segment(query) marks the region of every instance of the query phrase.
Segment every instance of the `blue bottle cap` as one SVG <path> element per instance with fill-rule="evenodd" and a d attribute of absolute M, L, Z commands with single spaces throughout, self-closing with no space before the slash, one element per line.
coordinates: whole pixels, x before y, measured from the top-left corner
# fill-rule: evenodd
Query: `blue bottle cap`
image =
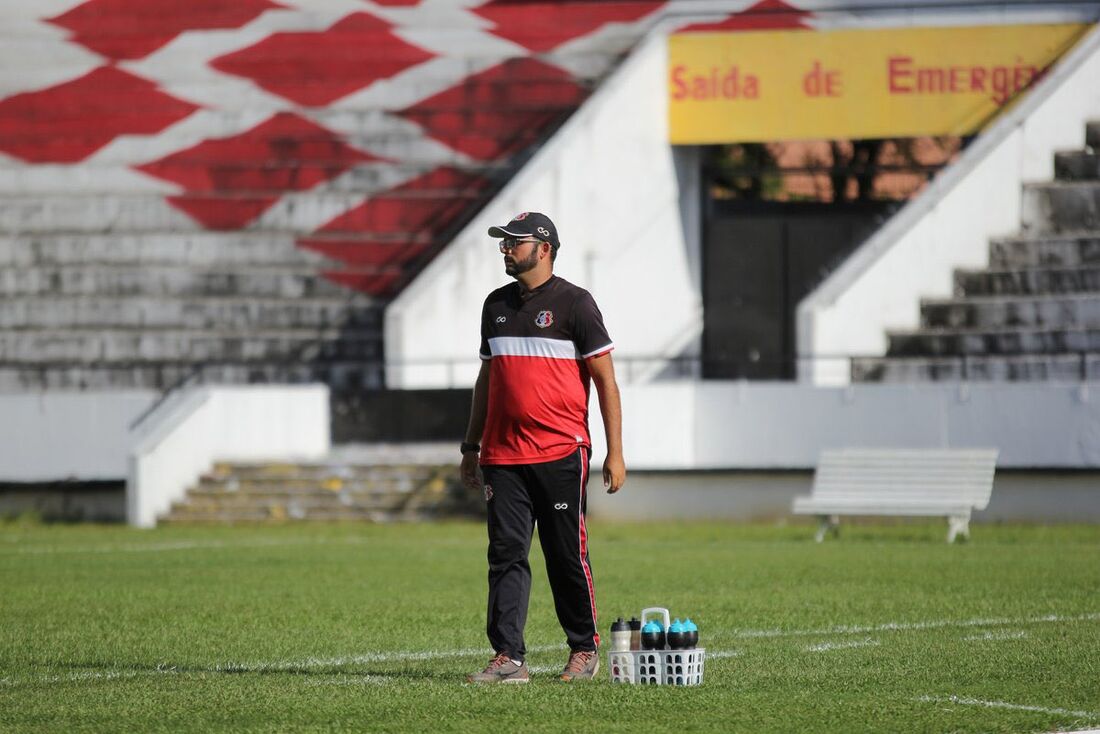
<path fill-rule="evenodd" d="M 650 620 L 642 629 L 642 633 L 659 633 L 664 632 L 664 628 L 660 623 L 655 620 Z"/>
<path fill-rule="evenodd" d="M 696 624 L 689 618 L 683 623 L 684 631 L 693 632 L 697 632 L 698 628 Z"/>
<path fill-rule="evenodd" d="M 686 631 L 684 624 L 677 618 L 670 626 L 668 631 L 671 633 L 682 633 Z"/>

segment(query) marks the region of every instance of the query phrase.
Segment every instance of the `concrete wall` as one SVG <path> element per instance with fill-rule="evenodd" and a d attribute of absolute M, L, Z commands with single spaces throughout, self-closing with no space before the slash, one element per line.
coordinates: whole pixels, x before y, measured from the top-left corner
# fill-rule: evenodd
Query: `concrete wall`
<path fill-rule="evenodd" d="M 845 355 L 868 356 L 885 354 L 887 329 L 910 329 L 918 327 L 920 297 L 950 297 L 953 273 L 956 268 L 979 268 L 987 266 L 989 238 L 1014 233 L 1021 228 L 1022 184 L 1049 179 L 1053 176 L 1053 154 L 1057 151 L 1084 147 L 1085 122 L 1100 116 L 1100 28 L 1094 28 L 1019 105 L 1002 117 L 977 139 L 958 160 L 852 255 L 797 307 L 797 344 L 800 379 L 817 384 L 847 384 L 850 375 Z"/>
<path fill-rule="evenodd" d="M 0 482 L 48 482 L 71 479 L 82 480 L 119 480 L 126 475 L 129 425 L 156 399 L 156 391 L 139 390 L 102 393 L 59 392 L 0 395 Z"/>
<path fill-rule="evenodd" d="M 307 461 L 323 458 L 330 449 L 329 390 L 323 385 L 204 387 L 183 392 L 157 409 L 132 437 L 127 486 L 127 521 L 139 527 L 154 527 L 158 516 L 166 512 L 215 461 Z"/>
<path fill-rule="evenodd" d="M 847 447 L 959 448 L 992 447 L 999 448 L 998 469 L 1100 469 L 1100 396 L 1097 383 L 1079 385 L 1033 384 L 962 384 L 858 385 L 830 388 L 788 383 L 704 382 L 666 383 L 623 386 L 624 444 L 628 468 L 640 470 L 809 470 L 815 467 L 821 449 Z M 594 476 L 604 455 L 604 434 L 595 396 L 590 416 L 594 445 Z"/>
<path fill-rule="evenodd" d="M 512 279 L 504 274 L 502 258 L 485 232 L 489 226 L 506 222 L 518 212 L 532 210 L 546 212 L 557 224 L 562 243 L 554 272 L 594 293 L 620 356 L 674 356 L 693 343 L 702 328 L 696 242 L 689 242 L 681 219 L 676 164 L 668 142 L 665 81 L 666 45 L 663 34 L 651 35 L 574 116 L 457 238 L 387 309 L 384 333 L 389 388 L 470 386 L 478 370 L 479 318 L 485 295 Z"/>
<path fill-rule="evenodd" d="M 746 472 L 734 471 L 695 472 L 640 472 L 629 473 L 627 486 L 617 495 L 607 495 L 595 479 L 589 484 L 589 516 L 603 520 L 630 521 L 674 520 L 769 520 L 787 522 L 793 497 L 810 494 L 814 475 L 809 471 Z M 1037 472 L 1008 469 L 996 472 L 989 506 L 984 510 L 975 512 L 972 522 L 1061 522 L 1100 523 L 1100 472 Z M 803 517 L 797 522 L 812 523 L 814 519 Z"/>

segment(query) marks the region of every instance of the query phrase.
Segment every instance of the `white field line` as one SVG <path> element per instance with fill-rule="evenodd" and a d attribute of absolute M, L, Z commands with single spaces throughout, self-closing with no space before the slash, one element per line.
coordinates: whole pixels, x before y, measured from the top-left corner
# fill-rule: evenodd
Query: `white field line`
<path fill-rule="evenodd" d="M 449 650 L 408 651 L 398 651 L 386 653 L 371 653 L 325 658 L 311 658 L 266 662 L 235 662 L 220 664 L 210 669 L 215 672 L 265 672 L 294 671 L 306 669 L 338 667 L 346 665 L 365 664 L 383 662 L 408 662 L 466 657 L 484 657 L 487 661 L 491 656 L 491 651 L 484 647 Z M 565 644 L 555 644 L 530 647 L 527 653 L 535 653 L 566 649 Z"/>
<path fill-rule="evenodd" d="M 727 636 L 740 639 L 755 638 L 778 638 L 787 637 L 843 635 L 901 631 L 916 631 L 949 628 L 990 627 L 1100 620 L 1100 612 L 1067 616 L 1054 614 L 1028 618 L 984 618 L 965 620 L 937 620 L 918 622 L 891 622 L 874 625 L 841 625 L 817 629 L 797 630 L 772 629 L 768 630 L 732 630 L 728 632 L 718 632 L 718 636 Z"/>
<path fill-rule="evenodd" d="M 879 646 L 880 642 L 869 638 L 862 640 L 855 640 L 844 642 L 838 642 L 832 643 L 828 642 L 804 647 L 803 650 L 807 652 L 822 652 L 841 649 L 846 649 Z"/>
<path fill-rule="evenodd" d="M 1038 706 L 1017 704 L 999 701 L 990 701 L 951 695 L 949 696 L 923 696 L 913 699 L 921 702 L 938 703 L 949 703 L 961 705 L 975 705 L 984 707 L 1026 711 L 1094 719 L 1100 718 L 1100 713 Z"/>
<path fill-rule="evenodd" d="M 705 658 L 709 660 L 736 657 L 738 657 L 742 654 L 740 650 L 720 650 L 718 651 L 707 651 Z"/>
<path fill-rule="evenodd" d="M 293 540 L 272 538 L 231 542 L 221 541 L 184 541 L 140 544 L 136 543 L 102 546 L 51 546 L 8 549 L 0 549 L 0 555 L 82 554 L 97 553 L 133 553 L 209 549 L 261 548 L 301 546 L 305 545 L 360 544 L 368 542 L 362 538 L 348 537 L 339 539 L 309 539 Z"/>
<path fill-rule="evenodd" d="M 407 662 L 462 657 L 490 656 L 484 647 L 441 651 L 407 651 L 388 653 L 373 653 L 326 658 L 308 658 L 304 659 L 261 662 L 230 662 L 193 670 L 188 667 L 181 667 L 159 664 L 156 669 L 142 670 L 86 671 L 60 675 L 54 674 L 0 679 L 0 686 L 17 686 L 22 684 L 63 683 L 97 679 L 109 680 L 126 679 L 140 676 L 182 674 L 191 672 L 240 673 L 265 672 L 296 672 L 304 670 L 334 668 L 349 665 L 383 662 Z M 319 679 L 318 685 L 348 685 L 391 683 L 393 676 L 373 674 L 362 675 L 348 673 Z M 527 652 L 543 652 L 567 649 L 564 644 L 530 647 Z M 564 660 L 561 666 L 540 666 L 530 669 L 534 672 L 556 672 L 564 665 Z"/>
<path fill-rule="evenodd" d="M 490 653 L 485 647 L 447 650 L 401 651 L 356 654 L 325 658 L 312 657 L 298 660 L 247 662 L 227 662 L 203 669 L 209 672 L 283 672 L 340 667 L 347 665 L 393 662 L 409 662 L 457 658 L 489 657 Z M 735 630 L 727 634 L 733 637 L 766 639 L 788 637 L 840 635 L 874 632 L 902 631 L 984 626 L 1015 626 L 1025 624 L 1054 623 L 1100 620 L 1100 612 L 1080 615 L 1048 615 L 1030 618 L 1003 619 L 943 620 L 906 623 L 888 623 L 870 626 L 845 626 L 808 630 Z M 163 664 L 155 670 L 145 671 L 130 670 L 72 674 L 68 676 L 50 676 L 31 679 L 0 679 L 0 685 L 16 685 L 26 682 L 62 682 L 89 678 L 133 677 L 137 675 L 182 673 L 187 671 Z M 845 647 L 861 647 L 877 643 L 870 639 L 846 645 L 842 643 L 824 643 L 803 649 L 814 652 Z M 712 650 L 707 653 L 711 659 L 740 656 L 740 650 Z M 532 646 L 528 653 L 547 652 L 566 649 L 564 644 Z"/>

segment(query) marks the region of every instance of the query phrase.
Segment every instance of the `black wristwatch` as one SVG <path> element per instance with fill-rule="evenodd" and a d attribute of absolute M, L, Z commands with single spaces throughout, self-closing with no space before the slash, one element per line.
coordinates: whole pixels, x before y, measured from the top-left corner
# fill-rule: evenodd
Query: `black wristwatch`
<path fill-rule="evenodd" d="M 480 444 L 476 443 L 462 442 L 460 446 L 460 450 L 463 455 L 467 453 L 472 452 L 476 453 L 480 452 Z"/>

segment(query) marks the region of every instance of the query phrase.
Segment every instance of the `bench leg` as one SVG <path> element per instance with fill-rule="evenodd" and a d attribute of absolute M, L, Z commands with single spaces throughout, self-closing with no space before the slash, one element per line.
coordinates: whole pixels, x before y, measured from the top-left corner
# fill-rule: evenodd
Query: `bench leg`
<path fill-rule="evenodd" d="M 827 533 L 831 531 L 834 537 L 839 536 L 839 516 L 835 515 L 828 516 L 824 515 L 818 515 L 819 525 L 815 535 L 815 541 L 819 543 L 823 541 Z"/>
<path fill-rule="evenodd" d="M 956 515 L 948 517 L 949 527 L 947 538 L 949 544 L 954 542 L 959 535 L 969 540 L 969 515 Z"/>

